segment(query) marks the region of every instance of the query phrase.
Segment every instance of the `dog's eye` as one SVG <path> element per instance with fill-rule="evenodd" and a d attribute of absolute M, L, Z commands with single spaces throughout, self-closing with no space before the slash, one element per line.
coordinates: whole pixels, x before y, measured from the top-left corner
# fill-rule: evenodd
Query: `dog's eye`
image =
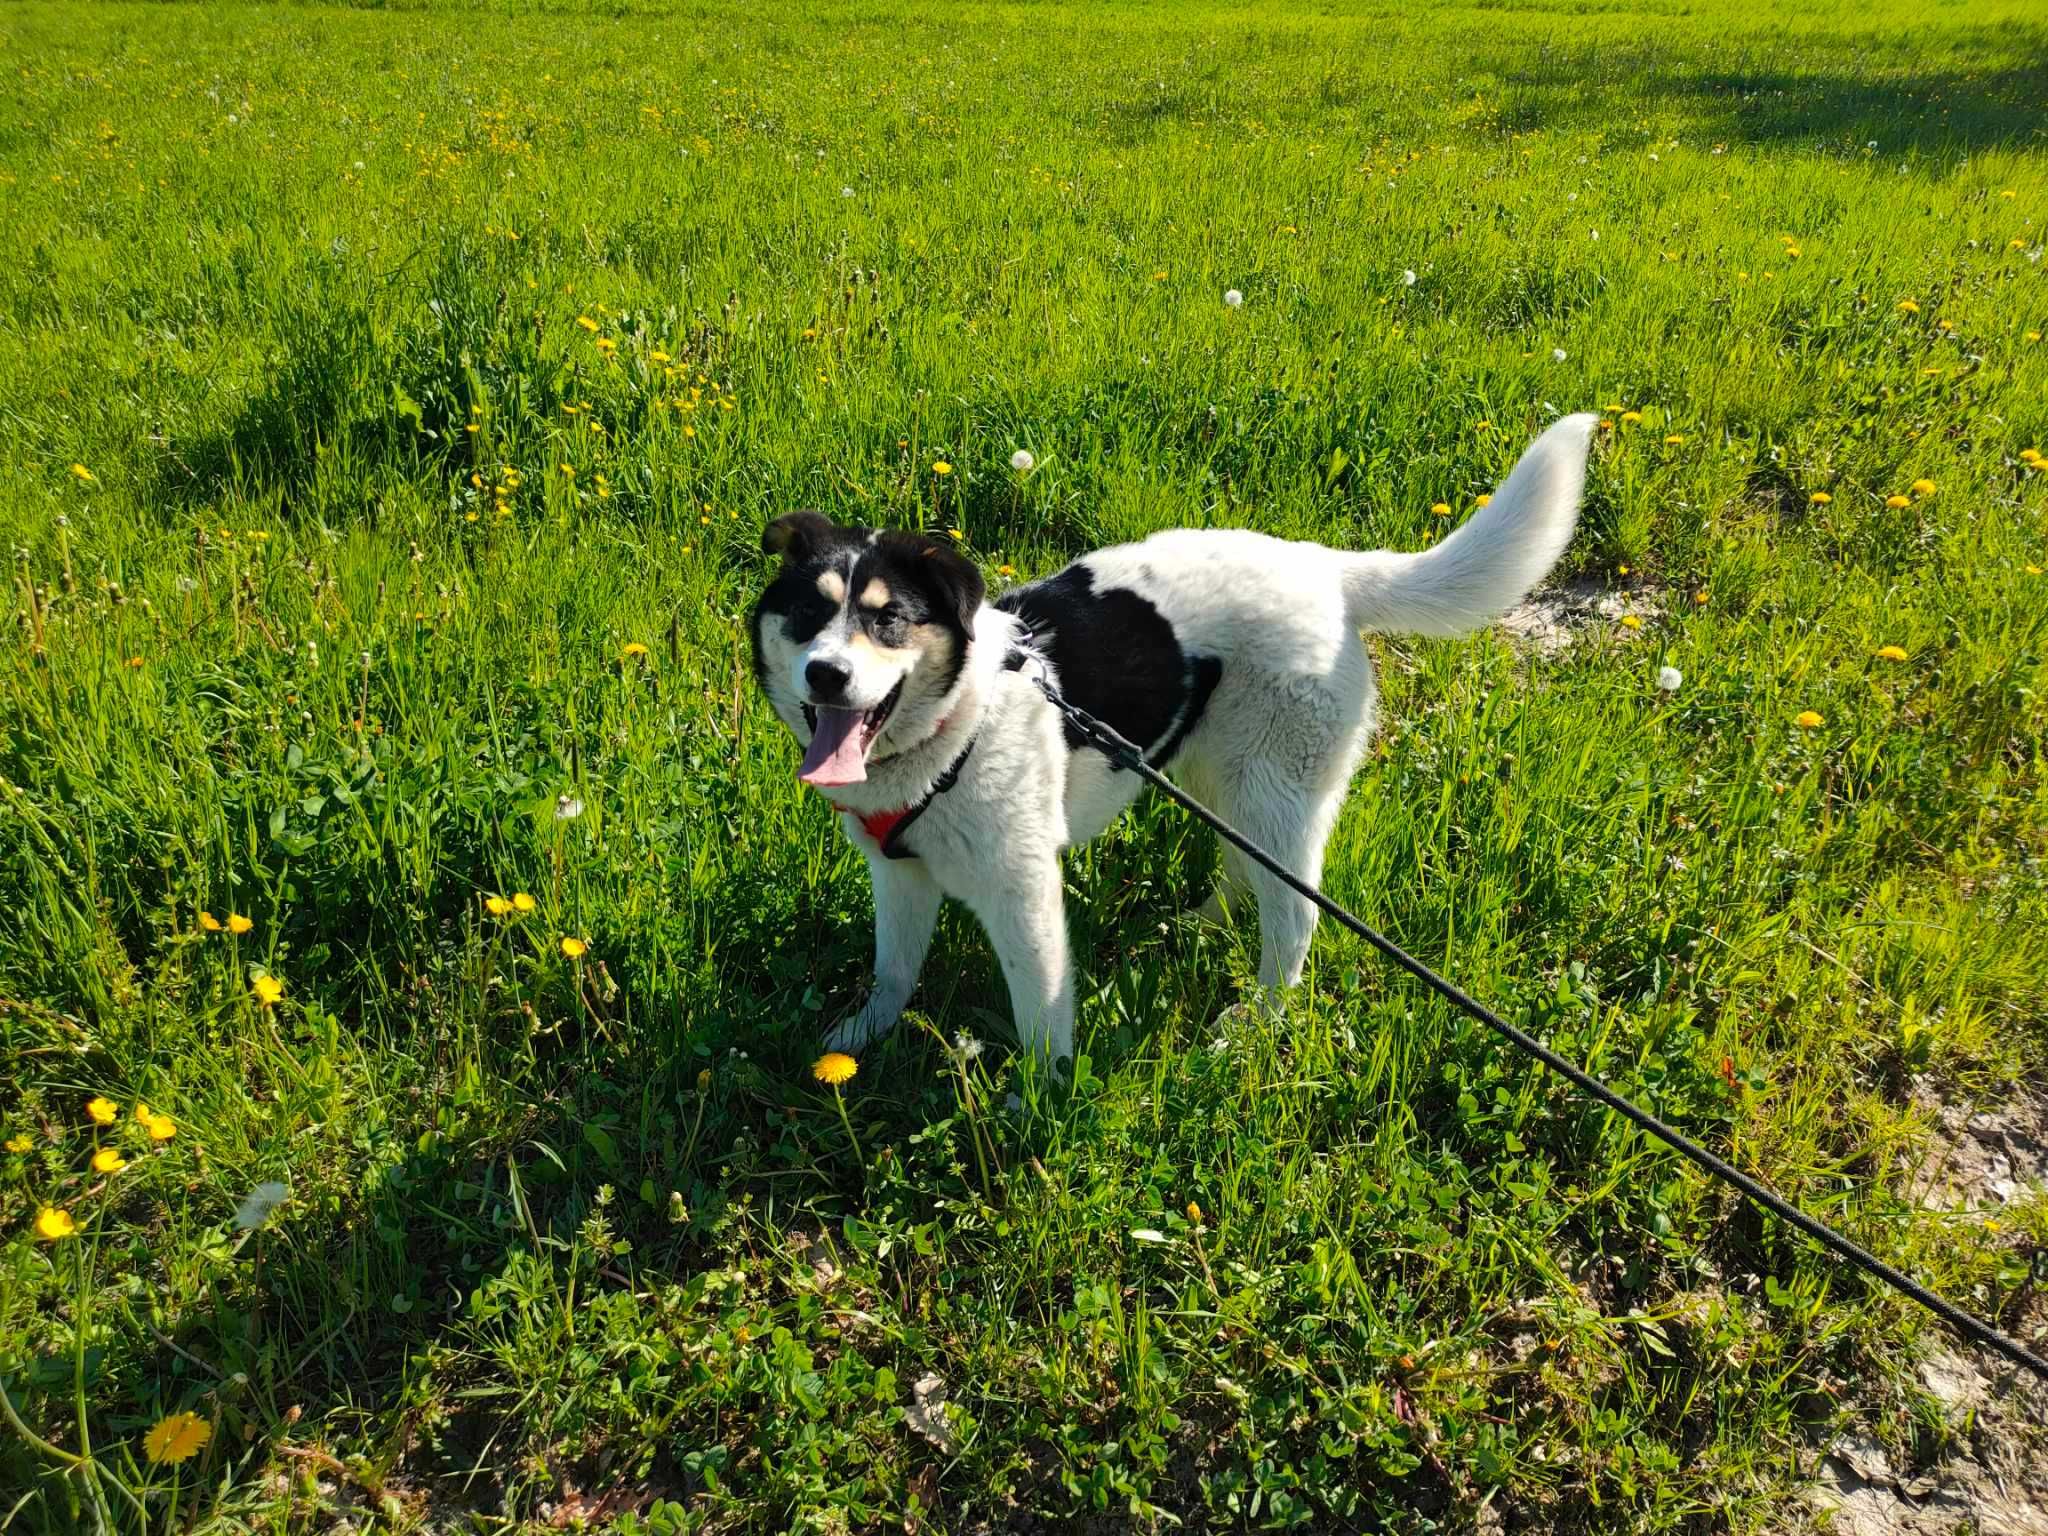
<path fill-rule="evenodd" d="M 866 611 L 867 628 L 878 642 L 889 645 L 899 644 L 906 636 L 908 624 L 904 610 L 896 604 L 892 603 L 879 608 Z"/>

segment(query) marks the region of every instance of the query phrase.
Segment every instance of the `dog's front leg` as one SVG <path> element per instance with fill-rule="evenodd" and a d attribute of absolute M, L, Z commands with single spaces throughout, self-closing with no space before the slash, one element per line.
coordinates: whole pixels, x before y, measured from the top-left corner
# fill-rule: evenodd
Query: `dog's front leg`
<path fill-rule="evenodd" d="M 919 860 L 894 860 L 870 854 L 869 862 L 876 915 L 875 978 L 868 1000 L 857 1014 L 841 1023 L 826 1037 L 828 1049 L 856 1052 L 892 1031 L 912 995 L 932 938 L 942 900 L 942 892 Z"/>
<path fill-rule="evenodd" d="M 1021 871 L 969 899 L 994 947 L 1011 993 L 1015 1024 L 1021 1044 L 1056 1061 L 1071 1057 L 1074 1003 L 1059 865 L 1055 857 Z"/>

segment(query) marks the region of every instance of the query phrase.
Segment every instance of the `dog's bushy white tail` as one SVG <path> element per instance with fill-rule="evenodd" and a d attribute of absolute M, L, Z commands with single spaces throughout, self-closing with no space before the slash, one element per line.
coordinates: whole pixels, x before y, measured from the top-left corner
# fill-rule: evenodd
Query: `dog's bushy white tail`
<path fill-rule="evenodd" d="M 1527 450 L 1489 503 L 1436 547 L 1419 553 L 1372 552 L 1346 556 L 1344 588 L 1349 620 L 1355 629 L 1434 636 L 1459 636 L 1494 620 L 1528 594 L 1560 557 L 1573 532 L 1596 417 L 1579 413 L 1556 422 Z"/>

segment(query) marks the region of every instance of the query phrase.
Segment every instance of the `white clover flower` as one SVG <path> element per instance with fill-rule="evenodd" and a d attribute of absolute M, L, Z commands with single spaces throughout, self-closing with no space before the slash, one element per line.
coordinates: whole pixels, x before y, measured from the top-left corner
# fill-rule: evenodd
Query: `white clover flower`
<path fill-rule="evenodd" d="M 1411 287 L 1419 281 L 1416 273 L 1413 269 L 1404 269 L 1402 275 L 1403 285 Z"/>
<path fill-rule="evenodd" d="M 554 807 L 554 818 L 560 821 L 574 820 L 584 812 L 584 802 L 565 791 L 558 798 Z"/>
<path fill-rule="evenodd" d="M 1222 299 L 1227 306 L 1234 309 L 1241 307 L 1244 301 L 1242 293 L 1238 290 L 1233 288 L 1226 291 Z"/>
<path fill-rule="evenodd" d="M 1012 468 L 1019 473 L 1027 473 L 1032 470 L 1035 464 L 1035 460 L 1033 456 L 1028 450 L 1020 448 L 1013 453 L 1009 461 Z"/>
<path fill-rule="evenodd" d="M 1568 353 L 1562 347 L 1553 349 L 1552 357 L 1554 362 L 1562 363 L 1567 360 Z"/>

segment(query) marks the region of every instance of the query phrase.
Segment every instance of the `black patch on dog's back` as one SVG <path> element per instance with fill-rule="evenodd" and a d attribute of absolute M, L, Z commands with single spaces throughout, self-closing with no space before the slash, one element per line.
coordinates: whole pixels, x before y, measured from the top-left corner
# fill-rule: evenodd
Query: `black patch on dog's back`
<path fill-rule="evenodd" d="M 1095 589 L 1094 572 L 1084 563 L 1077 563 L 1051 577 L 1005 593 L 995 606 L 1020 618 L 1032 632 L 1034 644 L 1054 663 L 1063 696 L 1143 748 L 1154 767 L 1168 764 L 1198 722 L 1222 674 L 1219 657 L 1185 653 L 1170 622 L 1143 595 L 1125 588 Z M 1063 728 L 1070 748 L 1078 749 L 1086 739 L 1070 721 Z"/>

